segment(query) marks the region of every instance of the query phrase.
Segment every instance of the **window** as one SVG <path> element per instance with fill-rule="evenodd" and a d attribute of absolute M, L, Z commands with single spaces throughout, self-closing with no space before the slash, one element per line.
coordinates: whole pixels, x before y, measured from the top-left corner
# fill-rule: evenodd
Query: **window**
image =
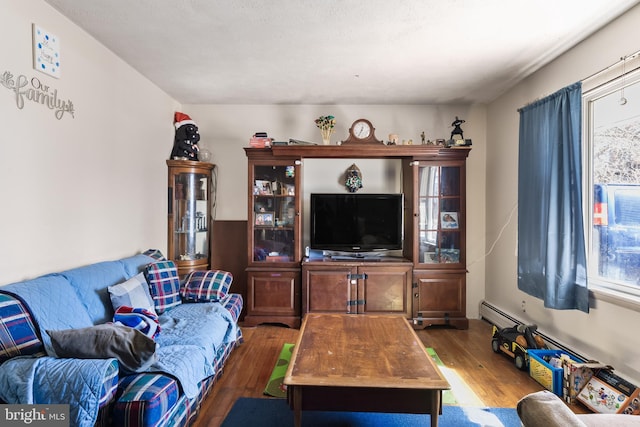
<path fill-rule="evenodd" d="M 595 89 L 584 92 L 583 100 L 585 156 L 584 175 L 585 227 L 587 235 L 587 253 L 589 284 L 591 288 L 612 291 L 626 298 L 637 300 L 640 295 L 640 70 L 636 70 L 612 81 Z"/>

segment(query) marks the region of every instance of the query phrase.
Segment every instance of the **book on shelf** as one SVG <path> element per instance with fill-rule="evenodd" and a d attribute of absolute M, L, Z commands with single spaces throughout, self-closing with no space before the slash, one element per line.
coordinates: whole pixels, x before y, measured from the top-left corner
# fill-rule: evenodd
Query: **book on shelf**
<path fill-rule="evenodd" d="M 297 139 L 290 138 L 289 141 L 289 145 L 318 145 L 318 144 L 314 142 L 310 142 Z"/>

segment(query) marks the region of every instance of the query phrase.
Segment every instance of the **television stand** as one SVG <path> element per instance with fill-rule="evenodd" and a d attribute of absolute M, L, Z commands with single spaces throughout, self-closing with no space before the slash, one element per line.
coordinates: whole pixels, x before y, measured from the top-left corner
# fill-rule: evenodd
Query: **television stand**
<path fill-rule="evenodd" d="M 413 263 L 407 259 L 390 257 L 382 255 L 377 256 L 363 255 L 358 257 L 337 254 L 327 258 L 310 260 L 306 258 L 302 263 L 302 309 L 303 315 L 309 312 L 321 312 L 359 314 L 400 314 L 407 318 L 412 318 L 411 303 L 412 275 Z"/>

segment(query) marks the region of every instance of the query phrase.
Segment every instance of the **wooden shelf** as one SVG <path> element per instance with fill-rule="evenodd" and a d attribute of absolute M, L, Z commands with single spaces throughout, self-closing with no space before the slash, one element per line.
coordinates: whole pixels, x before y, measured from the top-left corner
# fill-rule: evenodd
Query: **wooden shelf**
<path fill-rule="evenodd" d="M 394 146 L 369 144 L 361 145 L 349 144 L 351 145 L 298 145 L 276 146 L 269 148 L 244 148 L 247 153 L 251 152 L 254 157 L 262 151 L 268 156 L 280 157 L 319 158 L 398 158 L 419 157 L 423 159 L 436 159 L 445 160 L 450 157 L 455 158 L 460 158 L 461 154 L 466 158 L 471 150 L 471 146 L 466 146 L 451 148 L 433 145 L 398 145 Z"/>

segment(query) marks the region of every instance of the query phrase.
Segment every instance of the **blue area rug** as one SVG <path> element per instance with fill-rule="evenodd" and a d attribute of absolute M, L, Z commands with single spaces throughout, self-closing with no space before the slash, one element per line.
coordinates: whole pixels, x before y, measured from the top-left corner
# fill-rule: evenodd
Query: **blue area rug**
<path fill-rule="evenodd" d="M 243 427 L 248 426 L 271 427 L 293 427 L 293 412 L 284 399 L 239 398 L 231 409 L 221 427 Z M 430 426 L 430 415 L 341 412 L 303 411 L 302 416 L 302 427 L 321 427 L 332 426 L 339 427 L 402 426 L 411 427 L 419 425 Z M 439 427 L 487 426 L 496 427 L 521 427 L 515 408 L 475 408 L 451 406 L 443 406 L 443 412 L 438 419 Z"/>

